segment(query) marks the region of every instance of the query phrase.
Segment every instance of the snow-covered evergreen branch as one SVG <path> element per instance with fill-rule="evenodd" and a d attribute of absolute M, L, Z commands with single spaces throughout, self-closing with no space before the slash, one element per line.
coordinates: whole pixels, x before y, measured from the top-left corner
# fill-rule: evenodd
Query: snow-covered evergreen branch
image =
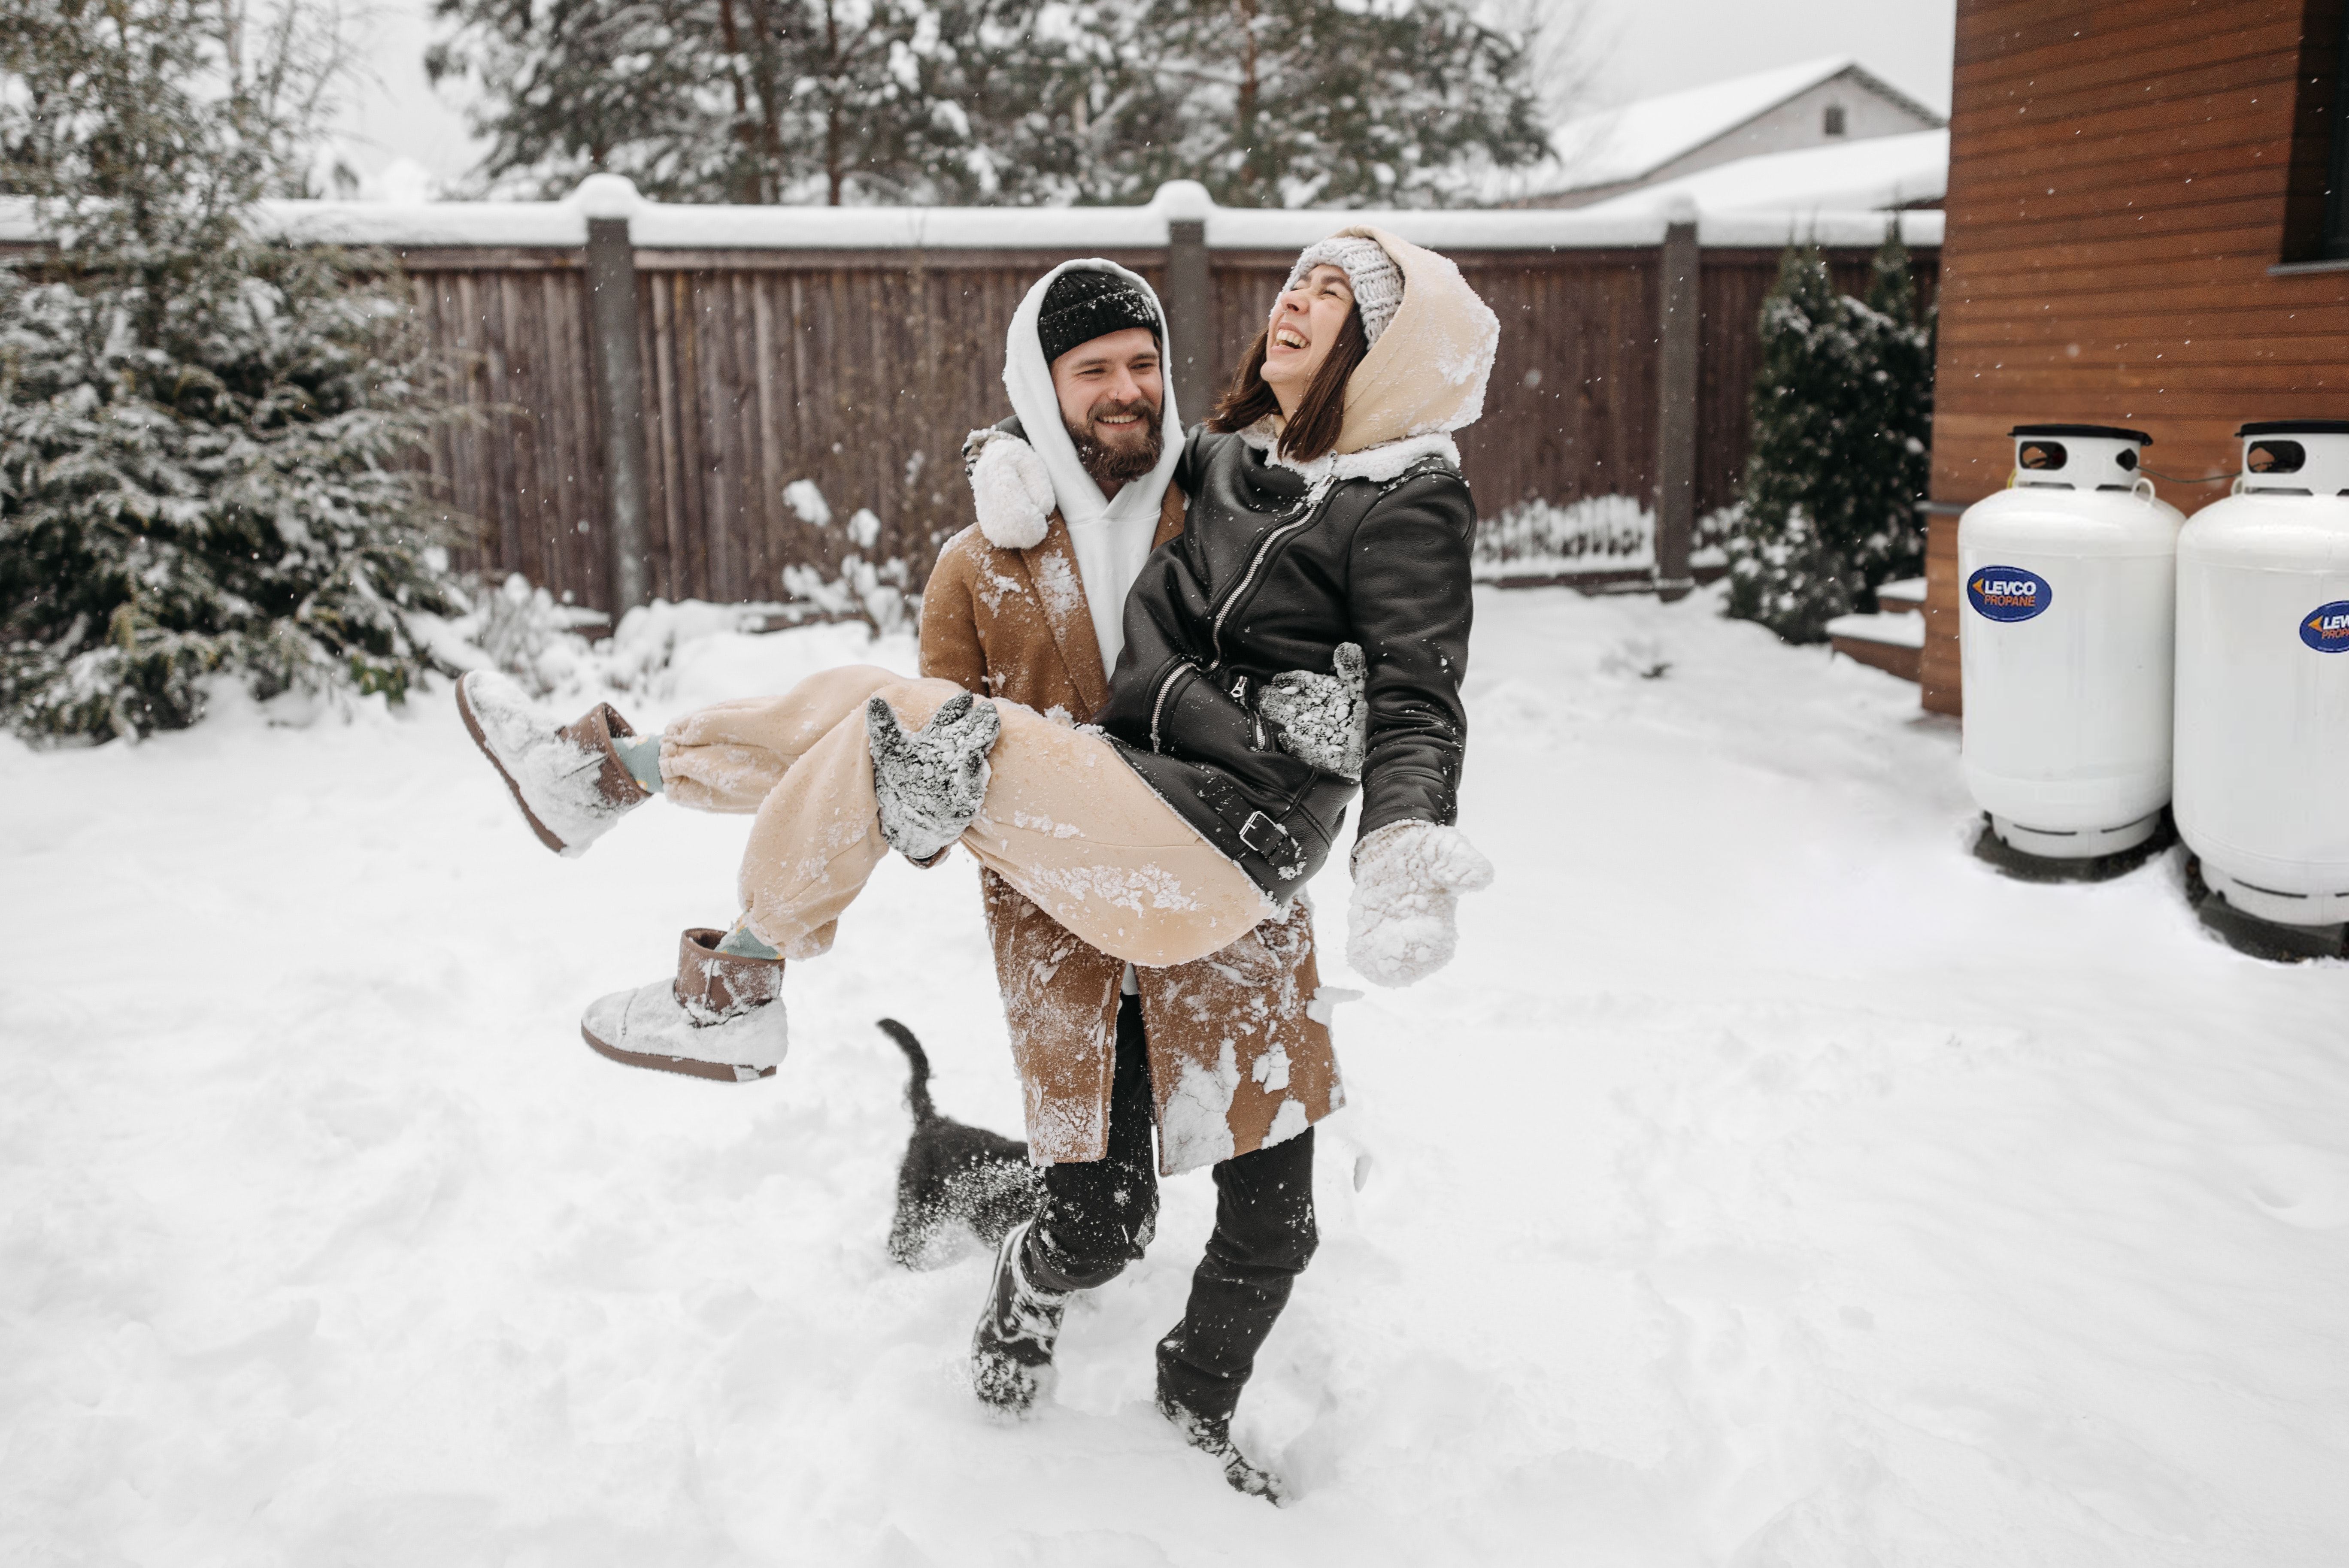
<path fill-rule="evenodd" d="M 243 215 L 298 160 L 285 116 L 316 102 L 283 61 L 234 57 L 215 14 L 176 0 L 8 0 L 0 125 L 8 185 L 38 200 L 57 243 L 0 265 L 0 719 L 26 735 L 103 738 L 187 725 L 202 714 L 208 680 L 225 675 L 264 697 L 296 686 L 403 694 L 426 660 L 406 617 L 451 606 L 444 521 L 429 506 L 420 448 L 440 408 L 402 280 L 386 260 L 256 240 Z"/>
<path fill-rule="evenodd" d="M 1873 262 L 1866 300 L 1847 296 L 1837 289 L 1823 252 L 1790 248 L 1762 313 L 1763 366 L 1753 395 L 1753 439 L 1741 520 L 1728 540 L 1732 614 L 1761 622 L 1791 642 L 1822 641 L 1827 620 L 1871 605 L 1879 584 L 1920 571 L 1924 542 L 1914 505 L 1926 492 L 1929 470 L 1933 366 L 1931 313 L 1920 310 L 1906 250 L 1889 234 Z"/>

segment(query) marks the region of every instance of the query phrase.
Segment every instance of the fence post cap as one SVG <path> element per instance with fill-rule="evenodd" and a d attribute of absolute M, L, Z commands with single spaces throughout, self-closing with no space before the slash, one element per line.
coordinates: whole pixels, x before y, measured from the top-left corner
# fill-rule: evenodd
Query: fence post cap
<path fill-rule="evenodd" d="M 1151 205 L 1170 221 L 1206 221 L 1216 205 L 1205 184 L 1194 180 L 1175 180 L 1164 182 L 1159 186 Z"/>
<path fill-rule="evenodd" d="M 631 218 L 646 205 L 632 181 L 624 176 L 608 173 L 596 173 L 583 179 L 566 201 L 589 219 Z"/>

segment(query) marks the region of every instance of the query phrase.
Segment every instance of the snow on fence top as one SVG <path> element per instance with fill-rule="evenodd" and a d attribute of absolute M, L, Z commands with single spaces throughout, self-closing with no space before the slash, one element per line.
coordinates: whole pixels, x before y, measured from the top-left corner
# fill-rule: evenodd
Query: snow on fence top
<path fill-rule="evenodd" d="M 1548 250 L 1652 247 L 1661 242 L 1670 218 L 1694 216 L 1704 246 L 1773 249 L 1804 240 L 1837 246 L 1871 246 L 1882 241 L 1890 214 L 1881 211 L 1752 211 L 1702 212 L 1692 207 L 1599 214 L 1570 210 L 1272 210 L 1220 208 L 1194 181 L 1167 181 L 1147 205 L 1122 207 L 852 207 L 667 204 L 644 199 L 625 177 L 597 174 L 562 201 L 394 203 L 335 201 L 272 201 L 260 203 L 259 222 L 269 232 L 317 242 L 398 247 L 580 247 L 591 218 L 626 218 L 633 244 L 647 249 L 1151 249 L 1167 246 L 1171 222 L 1202 220 L 1207 246 L 1214 249 L 1294 251 L 1350 224 L 1371 224 L 1438 250 Z M 0 198 L 0 243 L 33 243 L 45 238 L 27 198 Z M 1901 239 L 1910 246 L 1936 247 L 1942 242 L 1942 213 L 1923 210 L 1896 214 Z"/>

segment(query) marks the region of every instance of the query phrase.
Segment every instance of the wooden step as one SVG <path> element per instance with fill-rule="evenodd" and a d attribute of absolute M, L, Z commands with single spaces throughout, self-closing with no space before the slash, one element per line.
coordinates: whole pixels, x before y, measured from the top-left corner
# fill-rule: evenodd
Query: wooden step
<path fill-rule="evenodd" d="M 1897 613 L 1870 614 L 1863 614 L 1840 616 L 1828 622 L 1826 627 L 1832 649 L 1857 661 L 1911 681 L 1920 680 L 1925 626 L 1922 614 Z"/>
<path fill-rule="evenodd" d="M 1910 613 L 1922 614 L 1928 591 L 1926 578 L 1918 577 L 1884 583 L 1877 591 L 1879 612 L 1893 614 Z"/>

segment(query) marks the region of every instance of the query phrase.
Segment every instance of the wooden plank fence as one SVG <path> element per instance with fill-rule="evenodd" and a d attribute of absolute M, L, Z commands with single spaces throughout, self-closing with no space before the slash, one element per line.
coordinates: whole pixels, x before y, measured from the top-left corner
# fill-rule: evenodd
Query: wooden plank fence
<path fill-rule="evenodd" d="M 1214 208 L 1196 186 L 1169 185 L 1148 208 L 1050 210 L 678 208 L 641 201 L 623 181 L 596 176 L 568 202 L 383 207 L 355 203 L 274 203 L 273 218 L 290 232 L 391 248 L 409 272 L 422 318 L 479 417 L 443 434 L 429 459 L 450 510 L 472 532 L 461 563 L 495 573 L 517 572 L 574 603 L 625 609 L 613 562 L 637 552 L 646 596 L 735 601 L 781 598 L 783 568 L 808 564 L 830 576 L 851 548 L 871 562 L 903 561 L 916 587 L 942 543 L 970 519 L 958 449 L 967 432 L 1009 413 L 999 377 L 1009 318 L 1034 278 L 1070 255 L 1105 254 L 1164 286 L 1185 243 L 1205 250 L 1205 322 L 1167 302 L 1177 347 L 1206 333 L 1206 364 L 1179 382 L 1184 418 L 1196 420 L 1263 319 L 1298 248 L 1347 222 L 1372 222 L 1451 255 L 1503 322 L 1501 345 L 1483 420 L 1461 435 L 1464 470 L 1485 517 L 1520 503 L 1624 495 L 1651 508 L 1671 477 L 1659 431 L 1671 399 L 1693 405 L 1692 489 L 1698 516 L 1731 504 L 1745 459 L 1747 402 L 1759 356 L 1755 316 L 1789 238 L 1818 238 L 1854 293 L 1888 222 L 1884 214 L 1743 214 L 1698 220 L 1698 322 L 1666 319 L 1663 217 L 1599 218 L 1580 211 L 1247 212 Z M 591 234 L 617 238 L 619 276 L 634 276 L 634 344 L 595 325 L 631 314 L 592 308 Z M 596 387 L 636 386 L 643 412 L 636 443 L 613 439 Z M 1938 273 L 1939 212 L 1900 216 L 1929 298 Z M 1667 335 L 1696 333 L 1688 385 L 1666 385 Z M 784 491 L 811 480 L 831 511 L 830 527 L 809 521 Z M 877 540 L 856 547 L 843 523 L 861 509 L 878 521 Z"/>

